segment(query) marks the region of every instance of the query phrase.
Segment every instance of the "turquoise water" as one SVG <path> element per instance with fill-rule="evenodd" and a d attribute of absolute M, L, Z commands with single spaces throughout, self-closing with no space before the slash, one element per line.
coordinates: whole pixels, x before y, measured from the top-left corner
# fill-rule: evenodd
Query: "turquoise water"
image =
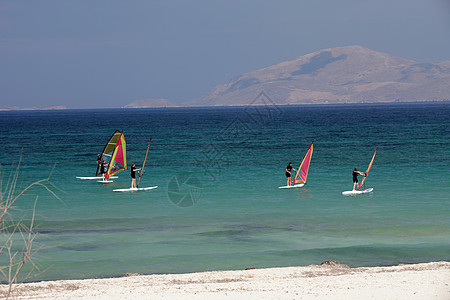
<path fill-rule="evenodd" d="M 51 179 L 62 202 L 38 186 L 18 200 L 16 214 L 28 221 L 37 194 L 38 246 L 43 246 L 37 257 L 38 266 L 47 270 L 32 280 L 120 276 L 127 272 L 151 274 L 318 264 L 325 260 L 334 260 L 353 266 L 371 266 L 450 260 L 450 103 L 434 104 L 407 104 L 279 107 L 273 106 L 238 108 L 187 108 L 124 110 L 88 110 L 13 112 L 0 112 L 0 158 L 4 188 L 14 162 L 18 161 L 22 150 L 21 186 L 48 176 L 56 163 Z M 142 164 L 150 136 L 152 141 L 145 173 L 140 186 L 160 186 L 155 191 L 134 193 L 114 193 L 113 188 L 127 188 L 130 184 L 129 171 L 124 171 L 114 183 L 105 186 L 94 181 L 78 181 L 75 176 L 94 176 L 97 155 L 115 129 L 123 131 L 127 140 L 128 163 Z M 297 166 L 312 140 L 314 151 L 307 185 L 302 189 L 280 190 L 276 188 L 286 183 L 284 171 L 288 161 Z M 375 188 L 372 194 L 353 197 L 342 196 L 341 192 L 352 188 L 351 173 L 354 167 L 365 170 L 377 146 L 378 152 L 366 186 Z"/>

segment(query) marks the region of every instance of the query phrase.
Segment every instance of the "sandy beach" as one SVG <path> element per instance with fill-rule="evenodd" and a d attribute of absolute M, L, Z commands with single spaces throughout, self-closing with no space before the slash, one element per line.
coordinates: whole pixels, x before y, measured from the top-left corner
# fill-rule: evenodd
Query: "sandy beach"
<path fill-rule="evenodd" d="M 450 299 L 450 262 L 437 262 L 386 267 L 354 268 L 333 262 L 313 266 L 295 267 L 204 272 L 188 274 L 148 275 L 131 274 L 118 278 L 50 281 L 22 284 L 15 287 L 13 299 Z M 0 296 L 5 296 L 6 286 L 2 285 L 0 291 Z"/>

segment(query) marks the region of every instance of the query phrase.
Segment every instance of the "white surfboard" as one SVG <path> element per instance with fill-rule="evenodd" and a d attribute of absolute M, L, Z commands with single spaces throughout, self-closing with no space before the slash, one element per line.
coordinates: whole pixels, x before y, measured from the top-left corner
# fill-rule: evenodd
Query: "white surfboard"
<path fill-rule="evenodd" d="M 114 181 L 110 180 L 100 180 L 96 182 L 104 184 L 112 183 Z"/>
<path fill-rule="evenodd" d="M 295 188 L 299 188 L 304 186 L 304 183 L 299 183 L 301 184 L 290 185 L 292 186 L 285 186 L 277 187 L 280 189 L 284 189 Z"/>
<path fill-rule="evenodd" d="M 136 188 L 119 189 L 115 189 L 112 191 L 117 192 L 126 192 L 139 191 L 143 191 L 155 189 L 159 186 L 154 186 L 152 187 Z"/>
<path fill-rule="evenodd" d="M 81 177 L 77 176 L 76 178 L 82 180 L 101 180 L 102 178 L 102 176 L 88 177 Z M 110 176 L 112 177 L 108 177 L 113 179 L 115 178 L 118 178 L 118 176 Z"/>
<path fill-rule="evenodd" d="M 369 188 L 364 190 L 346 191 L 342 192 L 342 195 L 347 195 L 345 196 L 352 195 L 357 195 L 369 193 L 373 191 L 373 188 Z"/>

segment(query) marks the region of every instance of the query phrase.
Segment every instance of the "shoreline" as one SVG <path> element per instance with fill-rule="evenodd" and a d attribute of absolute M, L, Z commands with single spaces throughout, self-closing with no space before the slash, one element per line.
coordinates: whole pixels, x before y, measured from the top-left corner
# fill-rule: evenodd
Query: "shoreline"
<path fill-rule="evenodd" d="M 12 299 L 348 299 L 450 299 L 450 262 L 445 261 L 382 267 L 365 267 L 351 268 L 343 264 L 330 261 L 321 265 L 228 271 L 217 271 L 181 274 L 150 275 L 128 274 L 124 277 L 95 279 L 46 281 L 20 284 L 14 286 Z M 0 285 L 0 296 L 4 297 L 7 285 Z"/>
<path fill-rule="evenodd" d="M 86 108 L 70 108 L 65 106 L 45 107 L 41 108 L 37 107 L 0 107 L 0 112 L 21 112 L 44 111 L 71 111 L 114 110 L 149 110 L 153 109 L 157 110 L 172 109 L 206 109 L 210 108 L 213 109 L 242 108 L 244 109 L 250 106 L 268 106 L 273 107 L 275 106 L 284 108 L 287 107 L 342 107 L 364 106 L 403 105 L 413 105 L 415 104 L 420 105 L 450 104 L 450 99 L 443 99 L 441 100 L 431 100 L 409 101 L 378 101 L 374 102 L 370 101 L 356 102 L 328 102 L 306 103 L 274 103 L 269 105 L 265 103 L 258 104 L 256 103 L 248 103 L 229 105 L 186 105 L 180 104 L 172 106 L 162 106 L 140 107 L 108 107 Z"/>

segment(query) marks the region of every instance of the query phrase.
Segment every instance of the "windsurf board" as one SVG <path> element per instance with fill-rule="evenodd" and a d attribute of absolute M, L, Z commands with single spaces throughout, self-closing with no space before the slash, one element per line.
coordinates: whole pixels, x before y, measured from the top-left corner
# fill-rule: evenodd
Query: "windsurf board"
<path fill-rule="evenodd" d="M 112 191 L 117 192 L 126 192 L 139 191 L 143 191 L 155 189 L 159 186 L 154 186 L 152 187 L 136 188 L 119 189 L 115 189 Z"/>
<path fill-rule="evenodd" d="M 96 182 L 104 184 L 112 183 L 114 181 L 110 180 L 100 180 Z"/>
<path fill-rule="evenodd" d="M 82 180 L 101 180 L 102 178 L 102 176 L 88 177 L 82 177 L 78 176 L 75 178 Z M 108 177 L 113 179 L 115 178 L 118 178 L 118 176 L 110 176 L 112 177 Z"/>
<path fill-rule="evenodd" d="M 283 186 L 277 187 L 280 189 L 284 189 L 295 188 L 299 188 L 304 186 L 304 183 L 299 183 L 301 184 L 297 184 L 289 186 Z"/>
<path fill-rule="evenodd" d="M 373 188 L 367 188 L 369 189 L 362 190 L 346 191 L 342 192 L 342 195 L 348 196 L 351 195 L 357 195 L 369 193 L 373 191 Z"/>

